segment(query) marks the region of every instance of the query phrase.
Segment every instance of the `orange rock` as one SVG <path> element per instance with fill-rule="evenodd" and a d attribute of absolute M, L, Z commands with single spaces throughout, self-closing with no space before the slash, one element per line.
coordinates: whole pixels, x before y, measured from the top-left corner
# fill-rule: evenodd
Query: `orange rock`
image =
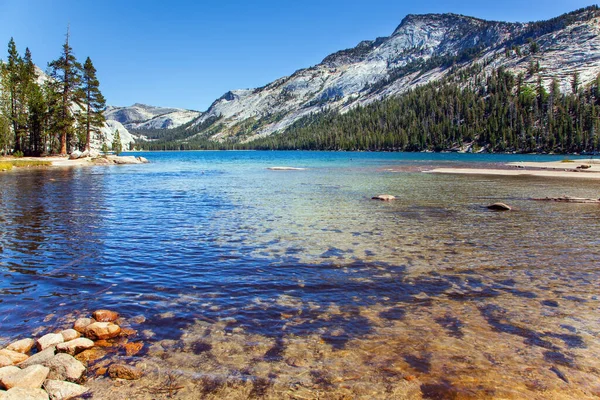
<path fill-rule="evenodd" d="M 132 356 L 138 353 L 144 346 L 144 344 L 140 342 L 132 342 L 128 343 L 123 346 L 125 350 L 127 356 Z"/>
<path fill-rule="evenodd" d="M 417 378 L 413 375 L 407 375 L 409 376 L 405 376 L 404 379 L 407 381 L 411 381 L 416 379 Z"/>
<path fill-rule="evenodd" d="M 137 333 L 137 331 L 133 329 L 129 328 L 121 328 L 121 336 L 129 337 L 131 336 L 135 336 Z"/>
<path fill-rule="evenodd" d="M 98 340 L 95 342 L 95 346 L 102 347 L 112 347 L 115 345 L 107 340 Z"/>
<path fill-rule="evenodd" d="M 86 328 L 85 332 L 85 336 L 93 340 L 103 340 L 113 338 L 119 335 L 121 331 L 120 327 L 110 322 L 96 322 L 91 324 Z"/>
<path fill-rule="evenodd" d="M 106 374 L 107 370 L 108 369 L 104 367 L 97 369 L 95 373 L 96 377 L 102 376 Z"/>
<path fill-rule="evenodd" d="M 94 349 L 89 349 L 82 352 L 76 355 L 75 358 L 79 361 L 85 364 L 89 362 L 92 362 L 98 360 L 102 358 L 106 355 L 106 351 L 103 350 L 98 348 L 92 348 Z"/>
<path fill-rule="evenodd" d="M 116 312 L 108 310 L 96 310 L 92 315 L 95 320 L 99 322 L 111 322 L 115 321 L 119 318 L 119 314 Z"/>
<path fill-rule="evenodd" d="M 74 329 L 80 333 L 84 333 L 87 327 L 93 323 L 97 321 L 91 318 L 80 318 L 75 321 L 74 325 Z"/>

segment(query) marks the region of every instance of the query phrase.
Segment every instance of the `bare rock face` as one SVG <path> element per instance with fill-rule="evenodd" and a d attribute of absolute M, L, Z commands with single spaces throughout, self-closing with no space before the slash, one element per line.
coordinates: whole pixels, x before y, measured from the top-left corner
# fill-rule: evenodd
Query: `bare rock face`
<path fill-rule="evenodd" d="M 63 400 L 72 399 L 80 396 L 85 393 L 88 389 L 80 385 L 74 383 L 61 381 L 57 380 L 46 380 L 44 383 L 44 388 L 49 396 L 50 400 Z"/>
<path fill-rule="evenodd" d="M 128 365 L 120 364 L 113 364 L 108 368 L 108 373 L 111 378 L 116 379 L 135 380 L 140 379 L 142 375 L 142 371 L 134 367 Z"/>
<path fill-rule="evenodd" d="M 91 324 L 97 321 L 91 318 L 80 318 L 76 320 L 74 324 L 74 328 L 77 332 L 84 333 L 86 328 Z"/>
<path fill-rule="evenodd" d="M 382 194 L 384 195 L 379 195 L 372 197 L 372 199 L 377 200 L 386 201 L 390 201 L 395 199 L 395 196 L 386 194 Z"/>
<path fill-rule="evenodd" d="M 60 333 L 56 334 L 51 333 L 43 336 L 41 338 L 37 339 L 36 345 L 39 351 L 45 350 L 45 349 L 58 344 L 64 342 L 64 338 Z"/>
<path fill-rule="evenodd" d="M 17 364 L 26 360 L 30 357 L 26 355 L 19 352 L 14 351 L 6 349 L 2 349 L 4 350 L 0 350 L 0 356 L 6 357 L 7 358 L 11 360 L 12 364 Z"/>
<path fill-rule="evenodd" d="M 83 364 L 72 356 L 64 353 L 59 353 L 43 364 L 50 369 L 50 373 L 48 375 L 48 379 L 57 380 L 63 380 L 71 382 L 79 382 L 83 376 L 86 369 Z"/>
<path fill-rule="evenodd" d="M 71 341 L 80 337 L 81 335 L 79 332 L 74 329 L 68 329 L 60 332 L 61 336 L 62 335 L 65 342 Z"/>
<path fill-rule="evenodd" d="M 28 339 L 24 339 L 14 342 L 7 346 L 7 349 L 10 350 L 21 353 L 25 354 L 29 352 L 33 347 L 35 344 L 35 340 L 30 338 L 26 338 Z"/>
<path fill-rule="evenodd" d="M 30 389 L 40 388 L 48 375 L 50 371 L 50 369 L 44 366 L 38 365 L 34 365 L 21 370 L 18 368 L 7 373 L 0 377 L 0 384 L 4 386 L 7 389 L 11 389 L 16 387 L 23 388 L 32 388 Z"/>
<path fill-rule="evenodd" d="M 85 332 L 85 336 L 90 339 L 95 340 L 104 340 L 116 337 L 121 332 L 121 328 L 117 325 L 110 322 L 95 322 L 87 327 Z"/>
<path fill-rule="evenodd" d="M 49 400 L 47 392 L 42 389 L 38 388 L 33 389 L 29 388 L 13 388 L 5 393 L 4 396 L 0 395 L 0 400 Z"/>
<path fill-rule="evenodd" d="M 99 322 L 112 322 L 116 321 L 119 317 L 119 313 L 112 311 L 102 309 L 104 310 L 98 310 L 94 311 L 92 315 L 95 320 Z"/>
<path fill-rule="evenodd" d="M 59 353 L 66 353 L 73 356 L 85 350 L 90 349 L 94 347 L 94 343 L 92 340 L 85 338 L 78 338 L 73 340 L 60 344 L 56 346 L 56 351 Z"/>
<path fill-rule="evenodd" d="M 43 365 L 47 361 L 54 357 L 56 351 L 54 346 L 53 346 L 35 354 L 27 359 L 23 362 L 19 363 L 19 368 L 26 368 L 32 365 L 36 365 L 38 364 Z"/>
<path fill-rule="evenodd" d="M 509 206 L 503 203 L 496 203 L 489 205 L 487 208 L 491 210 L 498 211 L 509 211 L 513 209 Z"/>

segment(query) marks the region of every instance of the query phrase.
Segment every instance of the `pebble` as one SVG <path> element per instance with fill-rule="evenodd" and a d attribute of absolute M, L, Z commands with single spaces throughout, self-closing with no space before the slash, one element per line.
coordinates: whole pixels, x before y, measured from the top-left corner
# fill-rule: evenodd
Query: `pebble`
<path fill-rule="evenodd" d="M 48 375 L 51 369 L 41 365 L 33 365 L 21 370 L 18 368 L 0 376 L 0 382 L 5 388 L 10 389 L 15 387 L 26 388 L 40 388 Z"/>
<path fill-rule="evenodd" d="M 25 354 L 31 351 L 31 350 L 35 344 L 35 340 L 30 338 L 26 338 L 28 339 L 23 339 L 12 343 L 8 345 L 6 349 Z"/>
<path fill-rule="evenodd" d="M 75 321 L 74 325 L 74 329 L 80 333 L 84 333 L 86 328 L 90 325 L 96 321 L 91 318 L 80 318 Z"/>
<path fill-rule="evenodd" d="M 51 333 L 46 335 L 45 335 L 38 339 L 37 340 L 36 345 L 38 350 L 40 351 L 45 350 L 45 349 L 58 344 L 64 342 L 64 338 L 63 337 L 60 333 L 56 334 Z"/>
<path fill-rule="evenodd" d="M 80 337 L 81 335 L 79 332 L 74 329 L 68 329 L 60 332 L 61 336 L 62 335 L 65 342 L 71 341 Z"/>
<path fill-rule="evenodd" d="M 46 380 L 44 383 L 44 387 L 47 392 L 49 396 L 50 400 L 65 400 L 72 399 L 76 397 L 80 396 L 85 393 L 88 389 L 80 385 L 74 383 L 61 381 L 57 380 Z"/>
<path fill-rule="evenodd" d="M 12 364 L 17 364 L 26 360 L 30 357 L 26 355 L 19 352 L 14 351 L 6 349 L 2 349 L 4 350 L 0 350 L 0 356 L 2 356 L 6 357 L 11 360 Z"/>
<path fill-rule="evenodd" d="M 51 359 L 45 362 L 44 365 L 50 368 L 50 374 L 48 375 L 48 379 L 57 380 L 65 380 L 71 382 L 79 382 L 86 370 L 85 366 L 79 361 L 72 356 L 64 353 L 57 354 Z"/>
<path fill-rule="evenodd" d="M 108 339 L 118 336 L 121 330 L 119 326 L 109 322 L 94 322 L 87 327 L 85 331 L 85 336 L 93 340 L 97 340 Z"/>
<path fill-rule="evenodd" d="M 63 343 L 57 345 L 55 350 L 59 353 L 66 353 L 73 356 L 85 350 L 90 349 L 94 347 L 94 343 L 92 340 L 85 338 L 78 338 L 73 340 Z"/>
<path fill-rule="evenodd" d="M 141 378 L 142 372 L 138 369 L 134 367 L 128 365 L 120 364 L 112 364 L 108 369 L 108 373 L 111 378 L 115 379 L 136 380 Z"/>
<path fill-rule="evenodd" d="M 19 388 L 13 388 L 5 393 L 4 396 L 0 396 L 0 400 L 48 400 L 49 398 L 47 392 L 42 389 L 36 388 L 37 389 Z"/>
<path fill-rule="evenodd" d="M 119 318 L 119 314 L 116 312 L 108 310 L 97 310 L 93 312 L 92 316 L 96 321 L 101 322 L 113 322 Z"/>

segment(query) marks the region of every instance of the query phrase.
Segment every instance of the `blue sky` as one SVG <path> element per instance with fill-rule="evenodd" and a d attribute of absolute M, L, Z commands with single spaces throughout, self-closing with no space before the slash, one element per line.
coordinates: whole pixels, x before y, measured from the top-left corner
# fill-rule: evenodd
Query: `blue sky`
<path fill-rule="evenodd" d="M 205 110 L 217 98 L 230 89 L 257 87 L 302 68 L 317 64 L 330 53 L 354 46 L 362 40 L 390 35 L 406 14 L 451 12 L 487 19 L 524 22 L 549 18 L 595 3 L 588 0 L 509 0 L 505 1 L 469 0 L 390 1 L 386 0 L 275 1 L 271 0 L 240 1 L 236 0 L 210 1 L 123 1 L 0 0 L 0 58 L 6 58 L 6 45 L 12 35 L 21 53 L 27 46 L 32 51 L 34 62 L 44 69 L 48 62 L 59 56 L 67 27 L 70 23 L 72 48 L 81 62 L 89 55 L 96 66 L 103 93 L 110 105 L 128 105 L 139 102 L 155 105 Z"/>

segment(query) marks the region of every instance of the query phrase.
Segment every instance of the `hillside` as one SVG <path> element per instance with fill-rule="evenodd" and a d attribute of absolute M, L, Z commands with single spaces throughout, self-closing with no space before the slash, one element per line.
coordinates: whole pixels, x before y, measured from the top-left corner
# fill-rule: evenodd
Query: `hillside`
<path fill-rule="evenodd" d="M 524 84 L 537 85 L 539 80 L 548 91 L 555 79 L 563 94 L 570 90 L 574 74 L 578 74 L 580 86 L 587 87 L 600 74 L 600 30 L 598 7 L 590 7 L 549 20 L 524 24 L 490 21 L 453 14 L 408 15 L 390 36 L 362 42 L 353 48 L 340 51 L 328 56 L 318 65 L 297 71 L 290 76 L 281 78 L 261 88 L 229 91 L 214 102 L 209 109 L 194 120 L 168 132 L 163 131 L 159 139 L 149 144 L 154 148 L 168 148 L 229 147 L 249 143 L 276 133 L 285 133 L 293 124 L 320 113 L 342 113 L 379 101 L 400 96 L 413 89 L 431 82 L 438 82 L 450 74 L 471 73 L 473 66 L 478 65 L 477 76 L 473 75 L 463 79 L 463 86 L 474 85 L 502 68 L 516 76 L 523 74 Z"/>

